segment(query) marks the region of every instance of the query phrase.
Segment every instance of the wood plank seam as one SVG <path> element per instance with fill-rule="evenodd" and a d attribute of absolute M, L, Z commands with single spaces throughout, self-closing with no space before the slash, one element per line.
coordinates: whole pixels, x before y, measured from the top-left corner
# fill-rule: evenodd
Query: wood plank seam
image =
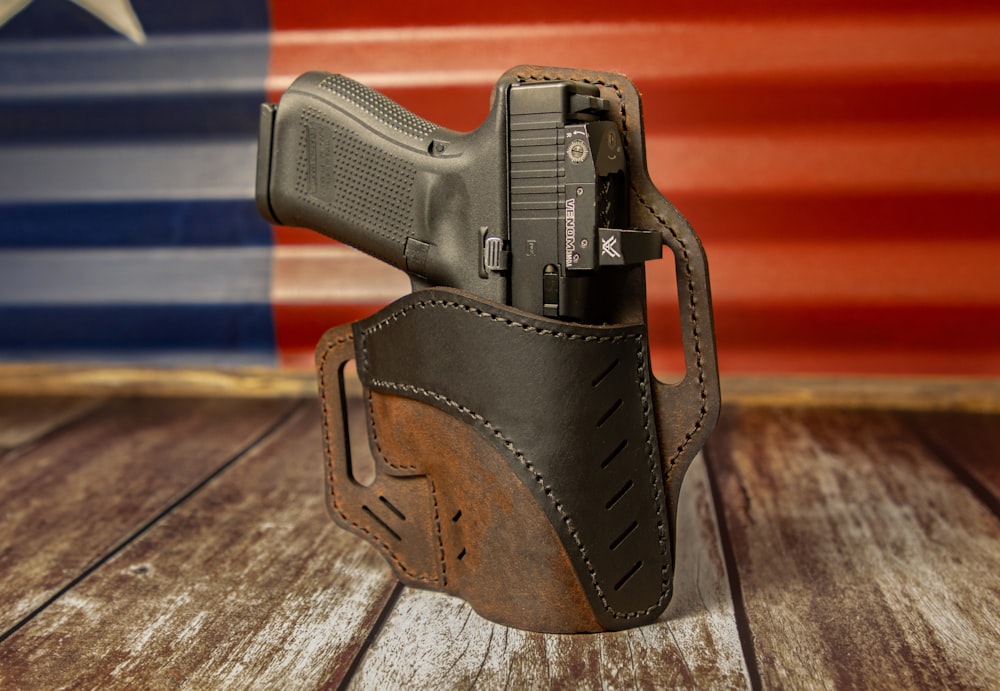
<path fill-rule="evenodd" d="M 726 513 L 723 509 L 722 495 L 718 483 L 717 472 L 714 461 L 714 447 L 710 438 L 703 450 L 712 504 L 716 514 L 719 534 L 726 570 L 728 577 L 736 625 L 750 686 L 753 691 L 760 691 L 763 687 L 758 660 L 753 642 L 754 638 L 745 604 L 737 563 L 732 547 Z M 744 487 L 743 494 L 749 504 L 749 497 Z"/>
<path fill-rule="evenodd" d="M 158 523 L 175 509 L 196 494 L 245 455 L 288 422 L 296 411 L 304 405 L 304 400 L 292 406 L 273 424 L 246 446 L 189 489 L 133 532 L 125 537 L 94 562 L 78 574 L 39 605 L 25 615 L 6 631 L 0 633 L 0 644 L 2 644 L 52 604 L 61 598 Z"/>
<path fill-rule="evenodd" d="M 941 464 L 953 474 L 959 482 L 966 486 L 980 502 L 987 506 L 996 517 L 1000 520 L 1000 498 L 989 488 L 964 467 L 957 456 L 955 450 L 949 447 L 927 431 L 925 427 L 908 418 L 904 423 L 911 430 L 924 446 L 938 458 Z"/>
<path fill-rule="evenodd" d="M 880 687 L 885 688 L 991 687 L 998 674 L 996 650 L 1000 604 L 996 582 L 1000 567 L 1000 521 L 895 414 L 891 411 L 729 407 L 711 446 L 714 478 L 725 516 L 726 541 L 738 566 L 739 590 L 762 686 L 802 688 Z M 953 447 L 954 459 L 975 474 L 976 463 L 994 468 L 996 417 L 914 416 L 941 445 Z"/>
<path fill-rule="evenodd" d="M 19 457 L 52 436 L 73 425 L 80 425 L 85 424 L 91 418 L 100 413 L 111 404 L 111 399 L 105 399 L 90 407 L 85 408 L 45 429 L 39 434 L 8 448 L 0 448 L 0 467 L 6 462 Z"/>
<path fill-rule="evenodd" d="M 397 581 L 385 602 L 378 617 L 351 661 L 343 676 L 336 682 L 336 691 L 346 689 L 357 672 L 366 653 L 381 633 L 389 617 L 396 607 L 400 596 L 404 589 L 403 584 Z"/>

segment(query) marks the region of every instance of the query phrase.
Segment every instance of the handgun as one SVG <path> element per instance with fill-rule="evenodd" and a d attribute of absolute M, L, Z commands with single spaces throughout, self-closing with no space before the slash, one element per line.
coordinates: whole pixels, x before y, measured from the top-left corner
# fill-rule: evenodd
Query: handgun
<path fill-rule="evenodd" d="M 311 71 L 297 78 L 277 104 L 262 105 L 255 200 L 261 213 L 273 223 L 309 228 L 359 249 L 410 274 L 413 290 L 444 285 L 542 316 L 587 323 L 615 322 L 616 297 L 627 283 L 627 269 L 662 256 L 662 241 L 659 231 L 629 229 L 628 164 L 620 127 L 610 116 L 612 106 L 595 84 L 566 80 L 498 84 L 487 120 L 473 132 L 463 133 L 440 127 L 418 116 L 380 93 L 342 75 Z"/>
<path fill-rule="evenodd" d="M 434 125 L 377 92 L 341 75 L 311 71 L 296 80 L 277 103 L 262 105 L 255 197 L 261 213 L 273 223 L 311 228 L 408 272 L 414 290 L 364 319 L 328 329 L 315 351 L 323 422 L 328 510 L 333 520 L 377 548 L 403 583 L 457 595 L 494 622 L 536 631 L 563 632 L 615 630 L 654 622 L 673 592 L 675 525 L 681 478 L 719 417 L 719 389 L 706 258 L 697 235 L 648 177 L 639 92 L 625 76 L 612 73 L 525 65 L 510 70 L 497 81 L 489 114 L 479 127 L 465 134 Z M 657 381 L 651 371 L 646 309 L 645 261 L 661 257 L 665 245 L 674 257 L 685 364 L 684 379 L 670 386 Z M 361 385 L 375 478 L 362 481 L 351 458 L 343 370 L 353 359 Z"/>

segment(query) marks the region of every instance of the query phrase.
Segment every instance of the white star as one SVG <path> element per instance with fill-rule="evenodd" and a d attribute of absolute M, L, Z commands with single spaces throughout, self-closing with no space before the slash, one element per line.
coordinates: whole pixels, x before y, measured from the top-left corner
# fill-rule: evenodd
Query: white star
<path fill-rule="evenodd" d="M 108 26 L 136 43 L 145 43 L 146 37 L 140 22 L 131 5 L 131 0 L 70 0 L 104 22 Z M 0 0 L 0 28 L 34 1 L 32 0 Z"/>

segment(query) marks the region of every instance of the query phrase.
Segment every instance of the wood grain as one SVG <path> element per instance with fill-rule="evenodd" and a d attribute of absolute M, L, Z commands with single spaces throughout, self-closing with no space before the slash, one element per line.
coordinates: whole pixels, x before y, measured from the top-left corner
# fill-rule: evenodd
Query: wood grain
<path fill-rule="evenodd" d="M 278 397 L 304 397 L 316 395 L 316 377 L 311 367 L 302 369 L 283 369 L 256 367 L 199 369 L 174 367 L 83 366 L 50 363 L 0 364 L 0 394 L 13 396 L 32 395 L 55 395 L 176 396 L 214 396 L 271 398 Z"/>
<path fill-rule="evenodd" d="M 699 461 L 693 465 L 681 495 L 676 595 L 661 620 L 653 625 L 616 633 L 568 635 L 539 634 L 508 628 L 484 620 L 459 599 L 425 591 L 406 589 L 350 681 L 349 688 L 530 688 L 559 687 L 579 689 L 697 687 L 744 687 L 747 682 L 719 540 L 713 507 L 703 464 Z"/>
<path fill-rule="evenodd" d="M 905 417 L 917 435 L 924 439 L 938 455 L 948 460 L 963 478 L 969 478 L 980 492 L 980 498 L 991 507 L 996 514 L 1000 516 L 1000 414 L 967 414 L 951 412 L 943 414 L 910 414 Z"/>
<path fill-rule="evenodd" d="M 0 505 L 0 636 L 110 553 L 152 519 L 250 445 L 290 410 L 294 402 L 276 401 L 205 399 L 118 399 L 83 420 L 54 434 L 28 451 L 4 462 Z"/>
<path fill-rule="evenodd" d="M 736 375 L 722 378 L 721 387 L 724 402 L 747 406 L 849 408 L 870 408 L 925 411 L 941 411 L 1000 412 L 1000 378 L 961 377 L 814 376 Z"/>
<path fill-rule="evenodd" d="M 300 367 L 208 369 L 75 366 L 54 364 L 0 364 L 0 395 L 10 396 L 15 408 L 20 397 L 156 395 L 161 396 L 291 397 L 315 397 L 317 393 L 312 347 L 308 347 Z M 978 412 L 1000 412 L 1000 379 L 979 377 L 932 377 L 765 375 L 725 375 L 721 382 L 724 401 L 756 406 L 853 407 L 932 411 L 955 410 Z M 683 368 L 681 359 L 671 362 L 678 370 L 658 372 L 665 381 L 678 380 Z M 356 378 L 349 385 L 351 395 L 360 395 L 360 386 Z"/>
<path fill-rule="evenodd" d="M 277 431 L 6 641 L 0 649 L 0 686 L 19 688 L 93 687 L 112 688 L 310 688 L 333 684 L 346 672 L 397 584 L 381 558 L 361 541 L 335 527 L 325 513 L 319 413 L 308 403 Z"/>
<path fill-rule="evenodd" d="M 101 405 L 104 399 L 92 396 L 27 396 L 14 398 L 0 398 L 0 458 L 8 451 L 37 439 Z"/>
<path fill-rule="evenodd" d="M 776 409 L 727 410 L 706 454 L 722 498 L 722 511 L 752 635 L 755 665 L 764 687 L 811 688 L 990 688 L 1000 676 L 1000 521 L 889 412 Z"/>

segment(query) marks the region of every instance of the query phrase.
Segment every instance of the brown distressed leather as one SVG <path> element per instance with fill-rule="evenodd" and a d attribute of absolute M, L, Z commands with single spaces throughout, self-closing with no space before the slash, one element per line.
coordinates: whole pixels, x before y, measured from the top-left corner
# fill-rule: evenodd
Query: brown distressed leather
<path fill-rule="evenodd" d="M 484 617 L 511 626 L 542 631 L 600 631 L 559 538 L 525 486 L 509 470 L 506 460 L 469 425 L 425 403 L 373 391 L 370 395 L 370 426 L 380 462 L 393 467 L 393 459 L 420 459 L 428 478 L 438 478 L 430 483 L 432 501 L 439 515 L 435 525 L 439 532 L 439 585 L 447 592 L 463 597 Z"/>
<path fill-rule="evenodd" d="M 510 459 L 467 420 L 415 398 L 367 389 L 370 440 L 377 460 L 376 481 L 365 488 L 351 478 L 340 368 L 356 354 L 351 325 L 328 331 L 317 351 L 325 429 L 329 509 L 337 523 L 368 539 L 381 551 L 404 583 L 441 590 L 463 597 L 481 614 L 494 621 L 530 630 L 560 632 L 595 631 L 613 625 L 599 622 L 566 552 L 566 547 L 522 479 L 511 472 Z M 707 264 L 701 243 L 681 214 L 657 191 L 646 171 L 640 98 L 633 84 L 619 74 L 524 66 L 509 71 L 500 82 L 564 79 L 585 81 L 600 86 L 602 96 L 618 106 L 613 112 L 624 134 L 631 175 L 630 212 L 632 228 L 658 229 L 675 258 L 686 368 L 684 380 L 672 386 L 653 381 L 653 413 L 666 496 L 671 563 L 673 558 L 677 499 L 684 473 L 714 427 L 720 408 L 719 388 Z M 645 274 L 640 266 L 629 271 L 626 289 L 617 299 L 619 324 L 645 323 Z M 613 623 L 614 629 L 641 623 L 649 618 Z"/>
<path fill-rule="evenodd" d="M 402 582 L 412 586 L 438 589 L 464 598 L 485 618 L 518 628 L 554 632 L 601 631 L 560 540 L 527 488 L 509 469 L 506 460 L 474 428 L 426 403 L 379 392 L 367 392 L 367 414 L 371 447 L 376 460 L 376 479 L 365 487 L 351 477 L 340 373 L 345 361 L 354 357 L 353 336 L 347 328 L 328 331 L 317 350 L 326 449 L 328 509 L 336 523 L 370 541 L 386 558 Z"/>

